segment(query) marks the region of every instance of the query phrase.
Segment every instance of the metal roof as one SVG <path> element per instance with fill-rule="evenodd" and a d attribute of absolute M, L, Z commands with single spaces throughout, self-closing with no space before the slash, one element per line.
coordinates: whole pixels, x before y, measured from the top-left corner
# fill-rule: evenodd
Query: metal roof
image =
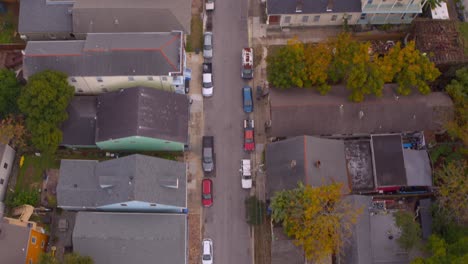
<path fill-rule="evenodd" d="M 374 156 L 374 163 L 376 182 L 376 186 L 380 187 L 385 186 L 407 186 L 405 164 L 403 154 L 403 149 L 402 140 L 400 135 L 373 135 L 371 138 L 371 143 Z"/>
<path fill-rule="evenodd" d="M 91 257 L 95 264 L 102 264 L 155 263 L 162 264 L 187 263 L 187 215 L 183 214 L 120 213 L 84 212 L 78 212 L 75 225 L 73 232 L 73 249 L 81 255 Z"/>
<path fill-rule="evenodd" d="M 137 201 L 182 207 L 186 207 L 186 167 L 184 163 L 137 154 L 100 162 L 94 160 L 61 160 L 60 175 L 57 188 L 57 201 L 59 207 L 72 207 L 81 208 L 85 207 L 91 209 L 106 205 L 131 201 Z"/>
<path fill-rule="evenodd" d="M 130 76 L 141 75 L 156 76 L 167 75 L 171 72 L 182 72 L 181 56 L 182 46 L 182 34 L 175 32 L 168 33 L 123 33 L 115 34 L 111 33 L 93 34 L 88 34 L 87 39 L 78 41 L 29 41 L 26 46 L 24 58 L 24 72 L 26 77 L 47 69 L 61 71 L 70 76 Z"/>

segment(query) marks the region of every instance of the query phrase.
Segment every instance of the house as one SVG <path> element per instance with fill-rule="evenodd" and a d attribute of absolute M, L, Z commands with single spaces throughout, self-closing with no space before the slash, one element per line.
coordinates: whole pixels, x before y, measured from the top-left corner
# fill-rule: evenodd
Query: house
<path fill-rule="evenodd" d="M 44 229 L 38 226 L 33 222 L 22 222 L 16 219 L 2 218 L 0 221 L 0 255 L 2 259 L 1 262 L 4 263 L 33 264 L 38 263 L 40 254 L 46 251 L 49 236 L 46 234 Z"/>
<path fill-rule="evenodd" d="M 417 149 L 405 148 L 401 134 L 385 134 L 336 139 L 307 136 L 300 136 L 286 139 L 268 144 L 266 150 L 267 197 L 272 197 L 278 191 L 296 188 L 298 182 L 314 186 L 319 186 L 336 182 L 342 183 L 349 188 L 351 193 L 378 194 L 408 194 L 427 193 L 431 191 L 432 183 L 432 172 L 428 152 L 424 149 Z"/>
<path fill-rule="evenodd" d="M 97 147 L 106 150 L 133 151 L 184 151 L 188 142 L 189 101 L 185 95 L 178 94 L 145 87 L 134 87 L 128 89 L 102 94 L 98 96 L 75 96 L 67 109 L 70 118 L 62 124 L 63 139 L 61 145 L 69 147 Z"/>
<path fill-rule="evenodd" d="M 345 187 L 352 188 L 349 183 L 345 157 L 344 142 L 341 140 L 320 138 L 308 136 L 300 136 L 268 144 L 265 152 L 267 181 L 266 183 L 267 197 L 273 197 L 275 192 L 295 188 L 299 182 L 309 185 L 316 186 L 326 185 L 335 182 L 343 183 Z"/>
<path fill-rule="evenodd" d="M 81 255 L 90 256 L 93 260 L 95 264 L 104 264 L 111 263 L 116 264 L 139 263 L 147 263 L 170 264 L 179 263 L 183 264 L 187 263 L 187 215 L 183 214 L 149 214 L 125 213 L 82 212 L 78 212 L 72 238 L 74 251 Z"/>
<path fill-rule="evenodd" d="M 349 25 L 364 25 L 407 24 L 411 23 L 416 16 L 421 13 L 426 0 L 327 0 L 319 1 L 297 0 L 267 0 L 266 6 L 267 24 L 274 27 L 323 26 L 335 26 L 342 25 L 346 19 Z"/>
<path fill-rule="evenodd" d="M 160 32 L 181 31 L 190 35 L 191 11 L 191 1 L 183 0 L 160 0 L 156 1 L 150 0 L 134 0 L 130 2 L 123 0 L 102 0 L 98 1 L 92 0 L 76 0 L 73 9 L 73 27 L 74 33 L 79 37 L 88 33 L 111 33 L 134 32 Z"/>
<path fill-rule="evenodd" d="M 18 31 L 22 40 L 60 40 L 73 39 L 75 38 L 72 27 L 72 11 L 74 0 L 63 0 L 59 1 L 55 0 L 21 0 L 20 5 L 18 25 Z"/>
<path fill-rule="evenodd" d="M 44 40 L 85 39 L 88 33 L 115 33 L 148 32 L 164 32 L 179 31 L 190 35 L 191 7 L 191 2 L 186 0 L 161 0 L 157 1 L 145 0 L 134 0 L 130 3 L 124 0 L 102 0 L 98 1 L 90 0 L 21 0 L 20 5 L 18 32 L 23 40 Z"/>
<path fill-rule="evenodd" d="M 0 218 L 3 217 L 5 206 L 3 202 L 5 198 L 7 192 L 7 188 L 10 175 L 15 157 L 15 150 L 8 145 L 0 143 L 0 199 Z"/>
<path fill-rule="evenodd" d="M 141 85 L 149 87 L 184 93 L 183 82 L 183 69 L 185 61 L 185 55 L 183 45 L 183 33 L 174 31 L 165 33 L 128 33 L 88 34 L 86 40 L 50 41 L 29 41 L 24 52 L 23 63 L 24 76 L 27 80 L 33 74 L 46 70 L 54 70 L 67 73 L 69 84 L 73 86 L 77 94 L 96 94 Z"/>
<path fill-rule="evenodd" d="M 106 161 L 88 160 L 61 160 L 60 173 L 57 188 L 57 206 L 67 210 L 87 211 L 86 210 L 117 212 L 175 212 L 179 213 L 186 212 L 187 208 L 186 167 L 184 163 L 136 154 Z"/>
<path fill-rule="evenodd" d="M 397 85 L 392 84 L 384 86 L 382 98 L 368 97 L 364 102 L 358 103 L 350 102 L 347 98 L 348 92 L 344 86 L 334 86 L 328 95 L 322 96 L 310 89 L 290 89 L 285 91 L 277 89 L 270 89 L 270 109 L 271 127 L 268 132 L 271 137 L 290 137 L 302 135 L 348 135 L 394 133 L 430 130 L 439 131 L 444 130 L 444 125 L 453 118 L 453 104 L 449 96 L 441 92 L 434 92 L 427 95 L 415 94 L 404 96 L 398 96 L 394 90 Z"/>
<path fill-rule="evenodd" d="M 374 199 L 370 196 L 356 195 L 352 195 L 345 198 L 356 207 L 361 208 L 363 211 L 352 231 L 352 236 L 344 248 L 344 254 L 338 257 L 337 263 L 342 264 L 368 264 L 387 263 L 404 264 L 410 262 L 408 252 L 400 247 L 397 240 L 401 233 L 401 230 L 396 225 L 393 214 L 402 209 L 389 205 L 382 204 L 382 202 Z"/>

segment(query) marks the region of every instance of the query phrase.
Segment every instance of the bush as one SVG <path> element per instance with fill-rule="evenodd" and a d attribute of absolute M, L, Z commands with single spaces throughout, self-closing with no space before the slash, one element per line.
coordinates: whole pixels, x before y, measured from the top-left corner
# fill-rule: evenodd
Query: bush
<path fill-rule="evenodd" d="M 22 190 L 20 191 L 15 192 L 17 193 L 12 193 L 7 197 L 6 204 L 9 207 L 15 207 L 27 204 L 32 206 L 36 206 L 38 203 L 40 195 L 39 196 L 39 191 L 35 190 L 31 190 L 27 191 Z"/>

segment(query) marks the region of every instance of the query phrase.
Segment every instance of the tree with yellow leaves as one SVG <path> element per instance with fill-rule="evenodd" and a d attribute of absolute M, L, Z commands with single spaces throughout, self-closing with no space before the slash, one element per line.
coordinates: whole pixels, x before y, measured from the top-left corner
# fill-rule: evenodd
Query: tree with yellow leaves
<path fill-rule="evenodd" d="M 307 259 L 316 261 L 341 252 L 344 240 L 352 235 L 352 228 L 356 222 L 359 215 L 362 211 L 362 208 L 355 208 L 351 203 L 344 199 L 345 195 L 345 191 L 341 183 L 335 183 L 333 184 L 319 187 L 305 186 L 301 184 L 295 189 L 281 191 L 276 193 L 271 202 L 272 218 L 276 223 L 282 223 L 285 233 L 291 238 L 295 240 L 295 244 L 302 247 L 305 253 Z"/>
<path fill-rule="evenodd" d="M 314 45 L 310 44 L 305 46 L 304 52 L 305 68 L 305 76 L 304 87 L 314 87 L 323 95 L 327 93 L 331 88 L 328 82 L 328 69 L 332 59 L 332 50 L 325 43 L 319 43 Z"/>

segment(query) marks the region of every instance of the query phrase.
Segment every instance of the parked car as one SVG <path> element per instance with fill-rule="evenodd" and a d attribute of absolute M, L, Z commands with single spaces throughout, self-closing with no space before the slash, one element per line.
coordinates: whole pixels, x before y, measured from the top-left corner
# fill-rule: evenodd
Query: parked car
<path fill-rule="evenodd" d="M 243 95 L 243 106 L 244 112 L 249 113 L 253 112 L 253 107 L 252 92 L 252 88 L 249 86 L 244 86 L 243 89 L 242 93 Z"/>
<path fill-rule="evenodd" d="M 202 139 L 202 163 L 203 171 L 206 173 L 212 172 L 214 169 L 214 138 L 211 136 L 204 136 Z"/>
<path fill-rule="evenodd" d="M 254 120 L 251 120 L 247 119 L 245 120 L 244 121 L 244 150 L 248 152 L 254 151 L 255 150 L 254 131 Z"/>
<path fill-rule="evenodd" d="M 207 59 L 211 59 L 213 56 L 213 36 L 212 32 L 205 32 L 204 35 L 204 40 L 203 53 L 203 57 Z"/>
<path fill-rule="evenodd" d="M 211 239 L 205 238 L 202 242 L 202 264 L 213 264 L 213 243 Z"/>
<path fill-rule="evenodd" d="M 203 63 L 203 70 L 202 68 L 203 76 L 202 91 L 202 95 L 205 97 L 209 97 L 213 96 L 213 89 L 214 91 L 213 84 L 212 63 Z"/>
<path fill-rule="evenodd" d="M 241 55 L 242 60 L 241 63 L 242 67 L 241 72 L 241 77 L 245 79 L 252 79 L 253 77 L 253 48 L 249 48 L 251 47 L 247 48 L 243 48 L 242 51 L 242 57 Z"/>
<path fill-rule="evenodd" d="M 203 207 L 211 207 L 213 204 L 213 182 L 209 179 L 203 179 L 202 182 L 202 203 Z"/>
<path fill-rule="evenodd" d="M 242 159 L 241 162 L 241 185 L 243 189 L 251 189 L 252 187 L 252 183 L 251 164 L 251 160 L 249 159 Z"/>

